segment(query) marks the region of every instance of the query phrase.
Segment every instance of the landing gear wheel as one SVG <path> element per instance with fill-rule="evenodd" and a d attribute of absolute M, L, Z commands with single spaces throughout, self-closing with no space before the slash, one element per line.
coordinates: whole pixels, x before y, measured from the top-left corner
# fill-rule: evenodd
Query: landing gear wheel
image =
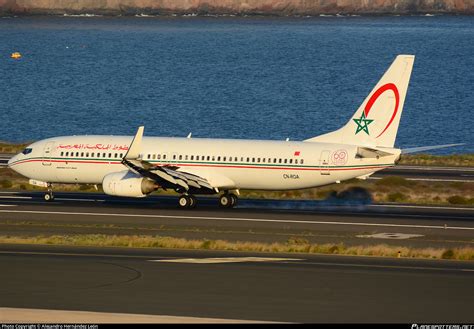
<path fill-rule="evenodd" d="M 180 208 L 188 208 L 190 206 L 191 202 L 191 201 L 190 197 L 186 195 L 183 195 L 179 197 L 178 204 Z"/>
<path fill-rule="evenodd" d="M 231 199 L 231 203 L 230 207 L 232 207 L 232 208 L 236 206 L 238 202 L 238 198 L 237 196 L 233 194 L 229 194 L 229 195 Z"/>
<path fill-rule="evenodd" d="M 54 200 L 54 195 L 51 193 L 46 193 L 44 196 L 44 200 L 50 202 Z"/>
<path fill-rule="evenodd" d="M 188 207 L 189 208 L 195 208 L 197 203 L 197 200 L 195 196 L 191 195 L 189 197 L 188 195 L 190 202 L 190 203 Z"/>
<path fill-rule="evenodd" d="M 233 194 L 224 193 L 219 199 L 219 205 L 224 208 L 230 208 L 234 207 L 237 203 L 237 196 L 236 196 Z"/>
<path fill-rule="evenodd" d="M 223 194 L 219 199 L 219 204 L 221 207 L 226 208 L 230 206 L 231 204 L 231 199 L 228 194 Z"/>

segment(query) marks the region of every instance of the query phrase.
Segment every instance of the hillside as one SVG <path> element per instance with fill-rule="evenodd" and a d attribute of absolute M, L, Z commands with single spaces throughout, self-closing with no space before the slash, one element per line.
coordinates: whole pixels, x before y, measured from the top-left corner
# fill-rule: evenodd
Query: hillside
<path fill-rule="evenodd" d="M 400 1 L 392 0 L 320 0 L 316 1 L 302 0 L 79 0 L 73 1 L 51 0 L 0 0 L 0 15 L 42 15 L 83 14 L 120 15 L 149 14 L 169 15 L 176 14 L 222 14 L 245 15 L 276 15 L 280 16 L 291 15 L 349 14 L 408 14 L 431 13 L 474 14 L 474 0 L 404 0 Z"/>

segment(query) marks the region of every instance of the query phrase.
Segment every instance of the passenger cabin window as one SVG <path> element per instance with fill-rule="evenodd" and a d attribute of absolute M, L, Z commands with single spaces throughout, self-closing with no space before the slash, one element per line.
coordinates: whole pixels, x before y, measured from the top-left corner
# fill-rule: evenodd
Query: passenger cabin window
<path fill-rule="evenodd" d="M 60 155 L 63 156 L 63 152 L 61 152 Z"/>
<path fill-rule="evenodd" d="M 179 160 L 182 160 L 182 155 L 179 155 Z"/>

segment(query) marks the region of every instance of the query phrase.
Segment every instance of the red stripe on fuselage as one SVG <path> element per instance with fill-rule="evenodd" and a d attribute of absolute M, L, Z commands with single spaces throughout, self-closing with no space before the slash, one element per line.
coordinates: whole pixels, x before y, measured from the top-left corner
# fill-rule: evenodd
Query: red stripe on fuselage
<path fill-rule="evenodd" d="M 184 167 L 204 167 L 227 168 L 234 168 L 257 169 L 287 170 L 290 170 L 321 171 L 319 170 L 332 171 L 355 170 L 377 169 L 384 168 L 388 167 L 388 165 L 384 166 L 374 166 L 360 167 L 344 168 L 322 167 L 314 167 L 310 168 L 300 167 L 278 167 L 258 166 L 236 165 L 230 165 L 196 164 L 186 164 L 172 163 L 171 166 Z M 93 161 L 71 160 L 66 161 L 64 160 L 52 160 L 33 159 L 29 160 L 22 160 L 12 165 L 13 166 L 30 162 L 49 162 L 62 163 L 60 162 L 69 163 L 97 164 L 122 164 L 121 162 L 115 161 Z M 156 167 L 160 167 L 157 164 Z"/>

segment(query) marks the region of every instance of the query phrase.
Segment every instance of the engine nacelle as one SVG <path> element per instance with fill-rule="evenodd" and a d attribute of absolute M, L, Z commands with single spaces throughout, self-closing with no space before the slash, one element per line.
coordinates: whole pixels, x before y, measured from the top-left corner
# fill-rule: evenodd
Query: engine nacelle
<path fill-rule="evenodd" d="M 148 194 L 156 190 L 158 187 L 156 183 L 148 179 L 134 173 L 130 171 L 122 171 L 120 172 L 112 173 L 105 176 L 103 180 L 102 185 L 104 192 L 109 195 L 127 197 L 144 197 Z"/>

